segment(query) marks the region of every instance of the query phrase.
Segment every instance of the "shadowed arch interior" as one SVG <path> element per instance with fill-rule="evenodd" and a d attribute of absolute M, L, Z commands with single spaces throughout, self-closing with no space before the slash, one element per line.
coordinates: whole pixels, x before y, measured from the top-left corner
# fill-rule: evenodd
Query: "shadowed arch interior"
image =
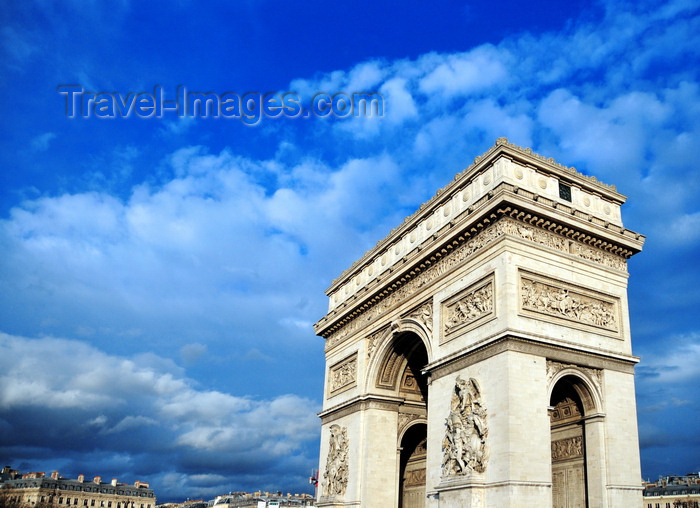
<path fill-rule="evenodd" d="M 376 387 L 385 389 L 420 393 L 422 400 L 427 400 L 427 377 L 422 374 L 422 370 L 428 362 L 428 356 L 426 348 L 419 336 L 411 332 L 405 332 L 395 336 L 380 365 L 376 382 Z"/>
<path fill-rule="evenodd" d="M 572 375 L 567 375 L 558 380 L 551 391 L 550 402 L 551 447 L 553 508 L 584 508 L 588 506 L 587 471 L 584 415 L 590 414 L 596 409 L 592 395 L 582 379 Z"/>
<path fill-rule="evenodd" d="M 426 457 L 427 425 L 423 423 L 417 423 L 408 428 L 401 439 L 400 454 L 399 508 L 419 508 L 425 506 L 426 471 L 425 467 Z"/>

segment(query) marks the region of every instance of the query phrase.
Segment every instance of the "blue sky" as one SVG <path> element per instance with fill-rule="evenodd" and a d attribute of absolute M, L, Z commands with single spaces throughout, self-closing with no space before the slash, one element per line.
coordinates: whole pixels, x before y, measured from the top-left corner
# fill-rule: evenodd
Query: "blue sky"
<path fill-rule="evenodd" d="M 648 236 L 643 252 L 629 262 L 633 351 L 643 359 L 636 372 L 643 477 L 700 470 L 700 330 L 697 319 L 700 302 L 700 217 L 697 149 L 700 145 L 700 4 L 697 0 L 570 2 L 461 2 L 401 3 L 352 2 L 352 7 L 313 1 L 170 2 L 10 0 L 0 8 L 0 459 L 22 470 L 149 480 L 161 500 L 214 495 L 240 489 L 308 491 L 307 476 L 317 462 L 324 361 L 322 339 L 314 336 L 312 324 L 325 314 L 328 283 L 502 136 L 614 185 L 630 199 L 622 209 L 625 226 Z M 179 84 L 196 91 L 231 92 L 380 92 L 386 100 L 384 118 L 265 118 L 253 128 L 237 120 L 207 118 L 67 118 L 59 84 L 112 93 L 149 92 L 157 85 L 173 96 Z"/>

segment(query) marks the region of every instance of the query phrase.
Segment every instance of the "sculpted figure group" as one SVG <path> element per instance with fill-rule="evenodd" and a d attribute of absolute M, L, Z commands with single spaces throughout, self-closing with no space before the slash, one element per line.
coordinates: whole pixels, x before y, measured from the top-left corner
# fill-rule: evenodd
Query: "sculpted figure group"
<path fill-rule="evenodd" d="M 616 330 L 616 321 L 614 309 L 612 304 L 572 293 L 567 289 L 554 287 L 535 281 L 523 279 L 522 290 L 522 307 L 559 316 L 585 323 Z"/>
<path fill-rule="evenodd" d="M 561 460 L 570 458 L 583 456 L 583 440 L 581 436 L 577 436 L 570 438 L 564 439 L 552 442 L 551 447 L 551 452 L 552 460 Z"/>
<path fill-rule="evenodd" d="M 463 324 L 472 322 L 483 315 L 487 314 L 493 310 L 493 288 L 491 282 L 489 284 L 465 296 L 449 307 L 449 314 L 444 327 L 446 333 Z"/>
<path fill-rule="evenodd" d="M 323 488 L 324 496 L 329 497 L 341 496 L 345 494 L 348 481 L 348 465 L 347 461 L 348 453 L 348 447 L 347 428 L 343 428 L 338 425 L 332 425 L 330 429 L 331 434 L 329 451 L 326 463 L 326 469 L 324 473 L 324 483 Z"/>
<path fill-rule="evenodd" d="M 488 454 L 486 439 L 488 434 L 486 419 L 486 409 L 482 406 L 481 394 L 476 381 L 472 378 L 467 381 L 458 376 L 451 402 L 451 410 L 446 422 L 446 432 L 442 447 L 444 453 L 442 466 L 443 476 L 465 475 L 471 472 L 476 472 L 480 473 L 485 471 Z"/>

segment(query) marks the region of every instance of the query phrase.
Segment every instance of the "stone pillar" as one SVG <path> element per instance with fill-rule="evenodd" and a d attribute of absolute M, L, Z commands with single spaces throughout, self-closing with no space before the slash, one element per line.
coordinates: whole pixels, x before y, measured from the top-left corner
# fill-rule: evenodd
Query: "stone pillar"
<path fill-rule="evenodd" d="M 588 505 L 603 508 L 608 508 L 608 499 L 605 489 L 607 474 L 605 446 L 605 417 L 598 414 L 586 418 L 584 425 L 585 447 L 587 482 Z"/>

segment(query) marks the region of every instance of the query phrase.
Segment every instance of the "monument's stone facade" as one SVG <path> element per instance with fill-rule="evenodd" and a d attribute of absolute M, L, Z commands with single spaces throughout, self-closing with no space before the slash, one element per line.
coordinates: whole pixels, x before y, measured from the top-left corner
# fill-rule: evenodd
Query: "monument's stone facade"
<path fill-rule="evenodd" d="M 610 186 L 500 139 L 490 149 L 333 282 L 327 293 L 330 300 L 328 314 L 315 325 L 316 332 L 326 339 L 326 375 L 322 421 L 320 506 L 403 507 L 637 507 L 642 500 L 633 370 L 638 359 L 632 356 L 627 299 L 627 258 L 640 251 L 645 237 L 624 228 L 619 209 L 626 198 Z"/>

